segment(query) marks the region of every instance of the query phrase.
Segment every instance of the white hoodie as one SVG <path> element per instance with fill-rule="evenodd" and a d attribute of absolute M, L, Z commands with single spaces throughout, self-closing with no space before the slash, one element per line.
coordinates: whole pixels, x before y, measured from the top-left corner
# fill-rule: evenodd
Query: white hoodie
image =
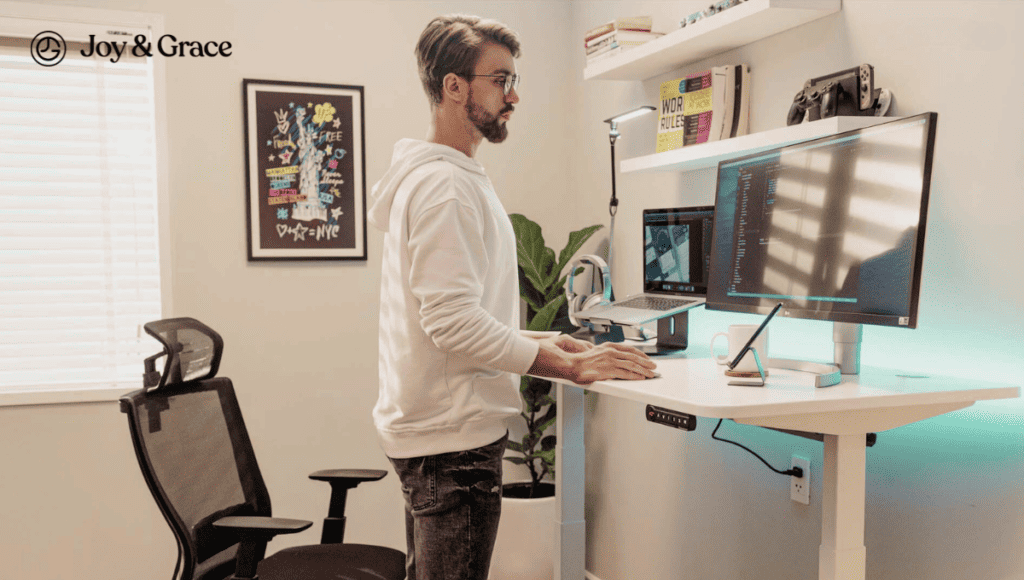
<path fill-rule="evenodd" d="M 379 349 L 379 396 L 373 414 L 383 450 L 391 458 L 407 458 L 471 449 L 492 443 L 506 434 L 506 418 L 520 414 L 522 406 L 516 374 L 525 374 L 538 354 L 539 344 L 518 332 L 520 310 L 515 238 L 511 223 L 480 163 L 449 146 L 404 138 L 395 145 L 391 168 L 372 189 L 369 222 L 385 232 L 382 265 Z"/>

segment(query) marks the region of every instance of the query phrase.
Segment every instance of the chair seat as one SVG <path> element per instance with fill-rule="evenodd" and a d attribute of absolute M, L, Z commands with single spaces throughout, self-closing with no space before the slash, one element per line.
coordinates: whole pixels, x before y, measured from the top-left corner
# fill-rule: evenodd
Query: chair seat
<path fill-rule="evenodd" d="M 381 546 L 345 543 L 302 546 L 284 549 L 261 561 L 258 566 L 258 575 L 261 580 L 404 580 L 406 575 L 404 552 Z"/>

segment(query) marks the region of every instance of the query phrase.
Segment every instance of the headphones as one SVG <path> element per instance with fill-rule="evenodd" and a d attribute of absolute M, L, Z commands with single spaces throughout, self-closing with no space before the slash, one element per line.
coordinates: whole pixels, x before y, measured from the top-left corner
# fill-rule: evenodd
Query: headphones
<path fill-rule="evenodd" d="M 611 293 L 612 289 L 609 269 L 606 262 L 597 255 L 584 255 L 572 264 L 566 277 L 565 290 L 568 306 L 568 314 L 570 322 L 576 326 L 592 328 L 591 324 L 587 321 L 576 320 L 575 313 L 600 304 L 611 302 Z M 581 268 L 585 263 L 600 271 L 602 292 L 595 292 L 593 280 L 597 277 L 593 275 L 589 294 L 577 293 L 573 290 L 574 281 L 577 269 Z"/>

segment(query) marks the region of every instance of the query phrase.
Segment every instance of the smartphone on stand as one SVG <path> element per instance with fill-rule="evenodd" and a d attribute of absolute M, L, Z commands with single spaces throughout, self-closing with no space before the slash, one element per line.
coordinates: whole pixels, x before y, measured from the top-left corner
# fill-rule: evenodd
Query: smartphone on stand
<path fill-rule="evenodd" d="M 779 302 L 772 310 L 763 321 L 734 359 L 728 363 L 729 370 L 733 370 L 739 363 L 751 348 L 753 344 L 766 327 L 770 321 L 780 309 L 784 303 Z M 735 378 L 730 380 L 728 384 L 738 386 L 764 386 L 766 377 L 763 365 L 757 350 L 753 348 L 753 353 L 760 377 L 758 378 Z"/>

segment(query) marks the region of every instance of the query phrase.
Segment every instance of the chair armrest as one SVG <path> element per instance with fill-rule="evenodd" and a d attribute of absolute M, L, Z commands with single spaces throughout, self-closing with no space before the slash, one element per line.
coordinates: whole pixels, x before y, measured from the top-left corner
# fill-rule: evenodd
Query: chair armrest
<path fill-rule="evenodd" d="M 258 564 L 264 558 L 267 542 L 278 534 L 293 534 L 307 529 L 312 525 L 311 521 L 258 516 L 228 516 L 217 520 L 211 524 L 215 527 L 232 531 L 239 536 L 239 547 L 236 553 L 236 568 L 235 573 L 230 580 L 255 579 Z"/>
<path fill-rule="evenodd" d="M 351 469 L 331 469 L 327 470 L 320 470 L 309 475 L 309 478 L 315 480 L 329 482 L 333 489 L 337 484 L 346 488 L 353 488 L 361 483 L 371 481 L 378 481 L 387 475 L 387 471 L 383 470 Z"/>
<path fill-rule="evenodd" d="M 387 471 L 381 470 L 349 469 L 335 469 L 333 470 L 320 470 L 309 475 L 310 479 L 329 482 L 331 486 L 331 494 L 328 515 L 325 519 L 321 540 L 321 544 L 338 543 L 343 542 L 346 519 L 344 515 L 347 495 L 348 490 L 357 486 L 361 483 L 371 481 L 378 481 L 387 475 Z"/>
<path fill-rule="evenodd" d="M 214 527 L 230 529 L 240 534 L 249 534 L 257 536 L 263 536 L 268 540 L 277 534 L 290 534 L 300 532 L 307 529 L 313 524 L 309 521 L 281 518 L 257 516 L 227 516 L 212 523 Z"/>

